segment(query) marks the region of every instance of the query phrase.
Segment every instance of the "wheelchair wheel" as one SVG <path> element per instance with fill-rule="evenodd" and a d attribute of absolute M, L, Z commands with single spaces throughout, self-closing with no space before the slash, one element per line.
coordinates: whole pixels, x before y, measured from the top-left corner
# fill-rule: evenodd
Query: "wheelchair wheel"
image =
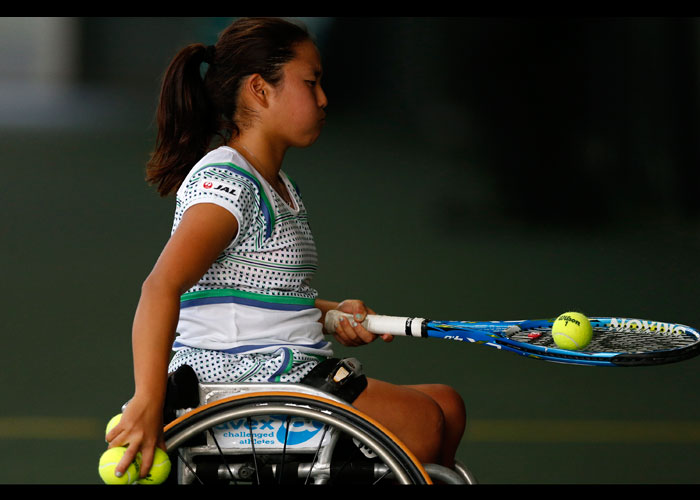
<path fill-rule="evenodd" d="M 430 484 L 431 480 L 420 462 L 398 439 L 380 424 L 346 404 L 319 396 L 294 392 L 276 392 L 270 391 L 238 395 L 224 398 L 191 410 L 167 425 L 164 432 L 167 450 L 177 467 L 173 470 L 180 484 Z"/>

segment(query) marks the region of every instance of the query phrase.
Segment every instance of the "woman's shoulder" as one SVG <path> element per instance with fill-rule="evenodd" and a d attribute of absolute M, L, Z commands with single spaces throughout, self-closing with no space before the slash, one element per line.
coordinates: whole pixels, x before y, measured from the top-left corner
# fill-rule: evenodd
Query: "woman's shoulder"
<path fill-rule="evenodd" d="M 204 179 L 212 182 L 217 180 L 223 182 L 232 182 L 245 185 L 256 190 L 260 189 L 260 183 L 254 171 L 241 155 L 231 148 L 227 146 L 222 146 L 207 153 L 190 171 L 182 186 L 186 189 L 197 186 L 199 182 Z M 206 186 L 211 187 L 208 183 Z"/>
<path fill-rule="evenodd" d="M 235 172 L 252 175 L 254 171 L 242 155 L 232 148 L 228 146 L 221 146 L 206 153 L 192 169 L 190 173 L 194 173 L 203 169 L 213 169 L 218 168 Z"/>

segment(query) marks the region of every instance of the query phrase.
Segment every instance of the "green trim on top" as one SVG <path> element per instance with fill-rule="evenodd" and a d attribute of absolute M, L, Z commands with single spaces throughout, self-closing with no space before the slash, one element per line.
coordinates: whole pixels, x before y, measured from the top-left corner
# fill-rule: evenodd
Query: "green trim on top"
<path fill-rule="evenodd" d="M 315 298 L 309 298 L 299 297 L 273 296 L 267 295 L 233 289 L 216 289 L 212 290 L 204 290 L 186 293 L 181 296 L 181 302 L 203 298 L 218 297 L 235 297 L 277 304 L 288 304 L 310 306 L 315 305 Z"/>

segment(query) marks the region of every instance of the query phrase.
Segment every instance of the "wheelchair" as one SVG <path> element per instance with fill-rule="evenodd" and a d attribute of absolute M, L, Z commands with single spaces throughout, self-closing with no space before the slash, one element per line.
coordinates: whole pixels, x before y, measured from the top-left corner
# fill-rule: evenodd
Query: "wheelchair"
<path fill-rule="evenodd" d="M 201 383 L 185 373 L 178 382 L 169 381 L 169 395 L 166 399 L 166 423 L 163 436 L 173 466 L 168 482 L 172 484 L 213 485 L 320 485 L 367 484 L 372 485 L 395 484 L 477 484 L 473 474 L 460 463 L 453 469 L 434 464 L 422 464 L 400 440 L 380 424 L 357 410 L 346 400 L 322 387 L 299 383 Z"/>

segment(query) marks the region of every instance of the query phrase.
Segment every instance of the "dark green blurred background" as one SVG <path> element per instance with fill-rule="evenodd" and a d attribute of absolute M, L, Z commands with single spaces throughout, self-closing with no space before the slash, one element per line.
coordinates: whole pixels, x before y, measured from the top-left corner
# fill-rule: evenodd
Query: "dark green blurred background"
<path fill-rule="evenodd" d="M 518 319 L 551 316 L 573 308 L 591 315 L 630 316 L 699 326 L 698 293 L 700 226 L 698 197 L 700 24 L 696 19 L 302 18 L 316 35 L 324 60 L 324 85 L 330 101 L 326 130 L 312 149 L 291 151 L 285 168 L 301 185 L 321 256 L 315 287 L 328 299 L 361 298 L 380 313 L 450 319 Z M 178 48 L 189 42 L 211 43 L 232 18 L 124 18 L 42 19 L 3 18 L 0 22 L 0 141 L 2 172 L 3 363 L 0 367 L 0 483 L 98 483 L 97 460 L 104 447 L 103 426 L 132 394 L 130 328 L 141 285 L 169 235 L 174 201 L 161 198 L 143 182 L 144 167 L 155 136 L 153 117 L 161 73 Z M 397 382 L 444 382 L 457 388 L 466 401 L 470 423 L 458 455 L 483 483 L 697 483 L 700 460 L 700 359 L 661 367 L 626 369 L 581 368 L 535 361 L 481 347 L 427 340 L 398 339 L 338 353 L 360 357 L 369 375 Z"/>

